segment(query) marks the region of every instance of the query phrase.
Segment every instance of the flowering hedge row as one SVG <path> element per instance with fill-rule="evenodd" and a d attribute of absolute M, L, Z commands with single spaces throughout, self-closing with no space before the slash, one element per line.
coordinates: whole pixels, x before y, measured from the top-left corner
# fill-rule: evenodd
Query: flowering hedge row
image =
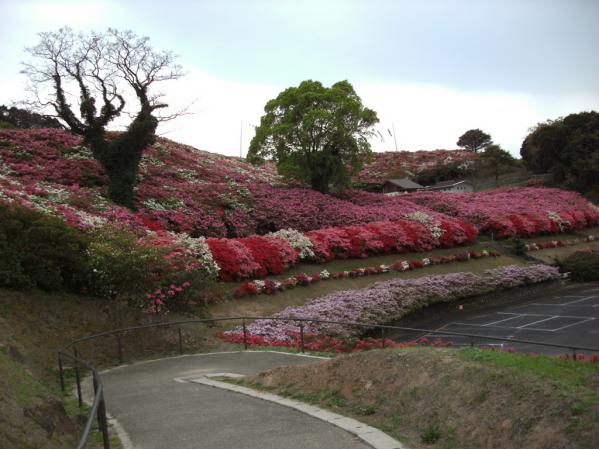
<path fill-rule="evenodd" d="M 418 192 L 405 197 L 416 203 L 476 225 L 483 232 L 492 232 L 498 239 L 513 236 L 529 237 L 541 234 L 549 234 L 580 229 L 584 227 L 599 225 L 599 207 L 589 202 L 576 192 L 547 188 L 512 188 L 473 193 Z"/>
<path fill-rule="evenodd" d="M 373 284 L 363 289 L 338 292 L 315 299 L 302 306 L 290 307 L 272 316 L 280 318 L 296 318 L 381 324 L 398 319 L 412 311 L 434 303 L 447 302 L 460 298 L 476 295 L 498 289 L 509 288 L 556 279 L 560 276 L 557 268 L 539 264 L 528 266 L 507 266 L 486 270 L 484 276 L 479 276 L 469 272 L 430 276 L 411 279 L 397 279 Z M 289 332 L 296 332 L 297 322 L 259 320 L 247 327 L 251 334 L 264 337 L 268 341 L 289 340 Z M 327 323 L 306 323 L 305 330 L 309 333 L 329 335 L 343 338 L 359 336 L 363 329 Z M 238 328 L 226 335 L 240 334 Z"/>
<path fill-rule="evenodd" d="M 364 267 L 343 271 L 336 273 L 330 273 L 326 269 L 311 275 L 304 273 L 297 274 L 286 279 L 281 282 L 270 279 L 249 281 L 234 290 L 234 297 L 241 298 L 251 295 L 266 294 L 270 295 L 299 286 L 308 286 L 321 281 L 325 281 L 331 279 L 344 279 L 375 275 L 396 271 L 401 272 L 423 268 L 428 266 L 451 263 L 459 261 L 466 261 L 472 259 L 478 259 L 488 257 L 500 257 L 499 253 L 484 250 L 480 252 L 467 251 L 453 255 L 410 260 L 400 260 L 390 265 L 379 265 L 372 267 Z"/>
<path fill-rule="evenodd" d="M 589 235 L 584 238 L 579 239 L 559 240 L 554 240 L 547 242 L 531 242 L 524 245 L 526 251 L 534 251 L 553 248 L 576 245 L 581 243 L 592 242 L 597 238 L 593 235 Z"/>
<path fill-rule="evenodd" d="M 263 277 L 269 274 L 278 274 L 284 272 L 299 260 L 318 262 L 328 262 L 336 259 L 363 258 L 376 254 L 396 252 L 427 251 L 440 246 L 447 248 L 456 245 L 471 243 L 476 240 L 477 232 L 473 226 L 451 219 L 439 221 L 421 212 L 406 215 L 404 220 L 374 222 L 366 225 L 329 228 L 303 233 L 288 229 L 266 235 L 234 239 L 208 239 L 207 243 L 214 258 L 220 269 L 220 280 L 229 281 L 251 277 Z"/>

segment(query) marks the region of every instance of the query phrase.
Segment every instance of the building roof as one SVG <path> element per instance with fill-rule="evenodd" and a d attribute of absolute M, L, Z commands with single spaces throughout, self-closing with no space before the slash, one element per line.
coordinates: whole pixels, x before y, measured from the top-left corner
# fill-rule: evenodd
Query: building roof
<path fill-rule="evenodd" d="M 384 183 L 390 183 L 404 189 L 420 189 L 425 187 L 409 179 L 405 178 L 400 178 L 402 179 L 389 179 Z"/>
<path fill-rule="evenodd" d="M 426 187 L 426 189 L 433 189 L 431 190 L 443 189 L 452 187 L 463 184 L 472 184 L 470 181 L 466 180 L 457 181 L 453 180 L 449 180 L 451 181 L 445 181 L 429 186 Z"/>

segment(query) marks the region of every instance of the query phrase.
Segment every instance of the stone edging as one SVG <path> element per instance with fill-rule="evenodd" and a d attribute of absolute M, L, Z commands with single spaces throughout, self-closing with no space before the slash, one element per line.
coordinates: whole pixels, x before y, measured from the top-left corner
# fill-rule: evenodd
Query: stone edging
<path fill-rule="evenodd" d="M 406 446 L 376 428 L 367 425 L 354 419 L 324 410 L 318 407 L 276 395 L 237 385 L 211 379 L 210 377 L 227 377 L 234 378 L 245 377 L 238 374 L 230 373 L 214 373 L 197 378 L 187 379 L 176 378 L 175 381 L 182 382 L 191 382 L 217 388 L 223 389 L 267 401 L 275 403 L 282 406 L 288 407 L 321 420 L 338 427 L 350 433 L 355 435 L 367 444 L 375 449 L 408 449 Z"/>

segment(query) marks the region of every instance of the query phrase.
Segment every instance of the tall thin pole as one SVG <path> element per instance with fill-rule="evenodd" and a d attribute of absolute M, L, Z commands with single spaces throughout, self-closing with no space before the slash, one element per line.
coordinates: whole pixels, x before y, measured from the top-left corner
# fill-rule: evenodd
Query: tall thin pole
<path fill-rule="evenodd" d="M 243 122 L 241 119 L 240 130 L 240 140 L 239 144 L 240 158 L 242 158 L 242 138 L 243 126 Z"/>
<path fill-rule="evenodd" d="M 393 136 L 394 138 L 395 147 L 395 151 L 398 151 L 397 143 L 396 139 L 396 135 L 394 125 L 392 121 Z"/>

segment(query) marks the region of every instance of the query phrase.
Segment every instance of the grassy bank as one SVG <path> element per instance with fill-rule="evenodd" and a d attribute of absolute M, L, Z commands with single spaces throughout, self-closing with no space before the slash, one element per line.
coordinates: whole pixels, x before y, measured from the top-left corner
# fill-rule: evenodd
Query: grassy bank
<path fill-rule="evenodd" d="M 470 349 L 410 348 L 398 350 L 380 350 L 340 357 L 314 365 L 298 367 L 283 367 L 249 378 L 242 382 L 286 396 L 309 402 L 358 419 L 379 428 L 413 448 L 478 449 L 535 448 L 593 448 L 599 446 L 599 429 L 596 425 L 599 414 L 599 365 L 568 362 L 542 356 L 536 357 Z"/>

